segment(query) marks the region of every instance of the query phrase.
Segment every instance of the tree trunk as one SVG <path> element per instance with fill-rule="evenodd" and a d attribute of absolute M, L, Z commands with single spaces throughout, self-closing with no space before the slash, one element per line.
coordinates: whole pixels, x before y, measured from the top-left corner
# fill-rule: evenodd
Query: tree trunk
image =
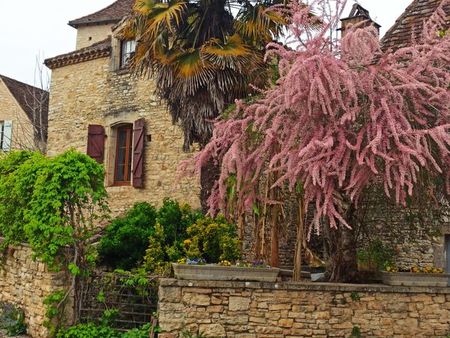
<path fill-rule="evenodd" d="M 272 220 L 271 229 L 271 266 L 274 267 L 279 267 L 279 230 L 278 209 L 278 205 L 274 205 L 272 208 L 272 212 L 271 216 Z"/>
<path fill-rule="evenodd" d="M 220 166 L 216 164 L 213 160 L 209 160 L 201 169 L 200 180 L 201 186 L 200 197 L 201 207 L 203 212 L 205 213 L 209 212 L 208 199 L 220 174 Z"/>
<path fill-rule="evenodd" d="M 302 195 L 299 200 L 299 204 L 297 228 L 294 262 L 293 281 L 301 281 L 302 256 L 302 250 L 304 238 L 303 239 L 304 232 L 305 210 L 304 199 Z"/>
<path fill-rule="evenodd" d="M 356 232 L 357 224 L 355 214 L 355 209 L 353 205 L 349 203 L 347 211 L 345 214 L 345 218 L 349 225 L 352 226 L 352 230 L 342 225 L 339 229 L 329 231 L 330 263 L 328 268 L 329 280 L 331 282 L 342 282 L 346 283 L 351 282 L 357 282 L 357 250 L 356 252 L 357 244 Z"/>

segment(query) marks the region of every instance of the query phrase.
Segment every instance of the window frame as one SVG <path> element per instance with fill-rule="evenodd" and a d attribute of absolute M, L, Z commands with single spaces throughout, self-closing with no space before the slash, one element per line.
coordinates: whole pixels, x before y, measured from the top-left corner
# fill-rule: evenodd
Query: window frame
<path fill-rule="evenodd" d="M 134 40 L 120 40 L 120 52 L 119 69 L 125 69 L 129 68 L 130 61 L 134 55 L 135 54 L 136 46 L 136 41 Z M 128 46 L 130 46 L 129 50 L 128 51 Z"/>
<path fill-rule="evenodd" d="M 131 186 L 132 181 L 133 159 L 133 130 L 134 126 L 130 123 L 124 123 L 113 127 L 115 128 L 116 138 L 114 162 L 113 186 Z M 120 132 L 124 130 L 126 131 L 126 138 L 124 160 L 124 179 L 119 181 L 117 177 L 119 165 L 119 151 L 120 141 L 119 143 Z"/>
<path fill-rule="evenodd" d="M 4 141 L 4 136 L 5 132 L 4 131 L 5 125 L 5 121 L 1 121 L 0 119 L 0 151 L 3 151 Z"/>

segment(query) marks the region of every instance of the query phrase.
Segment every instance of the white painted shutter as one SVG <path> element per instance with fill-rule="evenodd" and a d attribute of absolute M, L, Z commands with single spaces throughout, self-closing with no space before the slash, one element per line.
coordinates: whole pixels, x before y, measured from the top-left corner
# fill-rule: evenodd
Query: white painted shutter
<path fill-rule="evenodd" d="M 12 130 L 12 121 L 4 121 L 3 124 L 3 135 L 2 150 L 6 152 L 11 150 Z"/>

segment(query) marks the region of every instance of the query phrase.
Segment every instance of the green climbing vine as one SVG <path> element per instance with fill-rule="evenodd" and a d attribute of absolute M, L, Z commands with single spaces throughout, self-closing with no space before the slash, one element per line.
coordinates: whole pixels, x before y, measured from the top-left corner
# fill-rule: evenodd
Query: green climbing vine
<path fill-rule="evenodd" d="M 104 171 L 102 166 L 89 157 L 74 150 L 70 150 L 58 156 L 50 158 L 38 153 L 23 151 L 9 153 L 0 157 L 0 233 L 4 239 L 2 247 L 23 242 L 29 243 L 36 258 L 47 264 L 54 271 L 64 270 L 70 278 L 70 287 L 66 290 L 50 295 L 46 300 L 48 323 L 55 326 L 54 320 L 60 313 L 71 292 L 74 296 L 75 320 L 80 299 L 77 285 L 81 282 L 82 278 L 88 275 L 96 259 L 96 252 L 90 244 L 90 240 L 98 230 L 96 226 L 102 218 L 107 216 L 108 208 L 106 199 L 107 195 L 104 186 Z"/>

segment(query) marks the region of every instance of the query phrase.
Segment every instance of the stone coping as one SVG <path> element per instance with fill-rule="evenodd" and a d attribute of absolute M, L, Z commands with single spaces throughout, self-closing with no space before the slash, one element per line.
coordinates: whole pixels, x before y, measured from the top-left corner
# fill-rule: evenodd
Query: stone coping
<path fill-rule="evenodd" d="M 379 284 L 351 284 L 329 283 L 295 282 L 252 282 L 230 281 L 187 280 L 169 279 L 160 279 L 160 286 L 164 287 L 207 288 L 226 288 L 231 289 L 235 288 L 250 289 L 266 289 L 277 290 L 300 291 L 332 291 L 341 292 L 394 293 L 411 293 L 416 294 L 420 293 L 431 294 L 450 294 L 450 287 L 436 287 L 432 286 L 428 287 L 391 286 Z"/>

